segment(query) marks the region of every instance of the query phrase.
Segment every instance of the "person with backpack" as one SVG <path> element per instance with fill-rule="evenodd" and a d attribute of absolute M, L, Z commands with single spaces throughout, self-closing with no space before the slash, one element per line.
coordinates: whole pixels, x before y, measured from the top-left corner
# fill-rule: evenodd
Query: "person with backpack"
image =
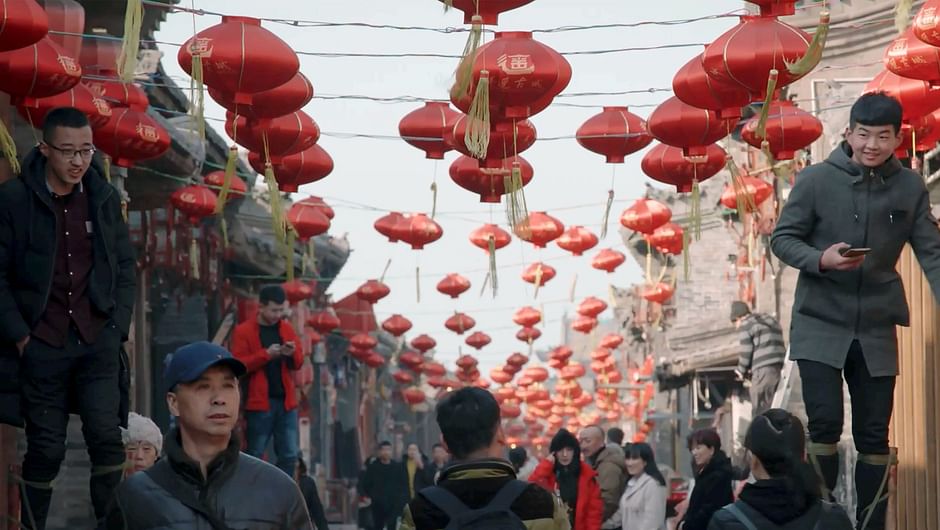
<path fill-rule="evenodd" d="M 440 474 L 437 485 L 420 491 L 405 507 L 400 530 L 571 530 L 563 505 L 548 492 L 536 485 L 517 480 L 513 467 L 504 457 L 506 449 L 506 439 L 501 427 L 499 405 L 491 393 L 477 387 L 467 387 L 453 392 L 436 405 L 436 418 L 441 431 L 442 444 L 454 459 Z"/>
<path fill-rule="evenodd" d="M 709 523 L 708 530 L 852 530 L 852 523 L 842 506 L 822 500 L 820 482 L 813 469 L 805 460 L 806 443 L 803 424 L 797 417 L 782 409 L 771 409 L 754 419 L 745 437 L 745 446 L 751 454 L 751 470 L 757 482 L 745 485 L 737 501 L 716 512 Z"/>
<path fill-rule="evenodd" d="M 666 481 L 655 462 L 652 449 L 647 443 L 634 443 L 627 454 L 625 461 L 630 478 L 620 502 L 621 528 L 625 530 L 666 530 L 666 514 L 667 494 Z"/>
<path fill-rule="evenodd" d="M 540 485 L 546 489 L 555 493 L 564 503 L 568 511 L 568 517 L 573 530 L 600 530 L 602 524 L 604 507 L 596 471 L 586 462 L 582 461 L 580 445 L 574 435 L 565 429 L 561 429 L 553 438 L 550 444 L 551 456 L 540 463 L 529 477 L 529 481 Z"/>

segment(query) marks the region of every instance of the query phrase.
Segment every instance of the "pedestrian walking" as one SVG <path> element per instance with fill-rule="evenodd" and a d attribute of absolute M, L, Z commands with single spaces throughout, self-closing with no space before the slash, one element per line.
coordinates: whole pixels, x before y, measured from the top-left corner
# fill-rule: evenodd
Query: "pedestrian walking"
<path fill-rule="evenodd" d="M 278 467 L 290 476 L 294 476 L 294 469 L 299 453 L 299 427 L 297 391 L 294 382 L 294 372 L 302 367 L 303 354 L 293 326 L 284 318 L 286 310 L 286 293 L 280 285 L 269 285 L 262 288 L 259 294 L 259 306 L 257 318 L 239 324 L 233 331 L 232 344 L 232 354 L 246 365 L 248 372 L 248 394 L 245 406 L 245 417 L 247 425 L 247 453 L 258 458 L 263 457 L 272 437 Z"/>
<path fill-rule="evenodd" d="M 42 140 L 25 158 L 21 175 L 0 185 L 0 358 L 0 379 L 20 382 L 7 388 L 0 409 L 0 421 L 26 428 L 27 449 L 22 466 L 22 522 L 35 530 L 44 530 L 54 483 L 65 455 L 69 413 L 79 413 L 91 463 L 90 492 L 96 518 L 102 519 L 115 489 L 122 479 L 125 455 L 119 426 L 126 424 L 126 408 L 121 418 L 122 390 L 120 384 L 122 342 L 127 339 L 134 306 L 136 260 L 122 213 L 120 193 L 104 179 L 104 170 L 92 159 L 96 151 L 88 119 L 80 110 L 66 106 L 49 111 L 43 123 Z"/>
<path fill-rule="evenodd" d="M 433 485 L 433 476 L 428 475 L 430 468 L 429 460 L 422 453 L 419 447 L 416 443 L 412 443 L 407 446 L 406 452 L 403 456 L 401 464 L 402 470 L 402 475 L 405 480 L 404 487 L 408 494 L 407 500 L 410 501 L 415 495 L 419 491 L 426 487 Z"/>
<path fill-rule="evenodd" d="M 568 517 L 573 530 L 600 530 L 603 519 L 604 506 L 600 487 L 597 480 L 597 474 L 589 464 L 581 460 L 581 450 L 577 438 L 566 429 L 561 429 L 553 438 L 550 444 L 551 456 L 540 463 L 530 476 L 529 480 L 556 494 L 564 503 L 568 511 Z"/>
<path fill-rule="evenodd" d="M 402 469 L 402 464 L 392 459 L 392 444 L 387 441 L 382 441 L 379 445 L 379 453 L 376 459 L 369 463 L 364 474 L 361 489 L 369 498 L 371 502 L 371 510 L 374 530 L 395 530 L 397 521 L 406 493 L 402 490 L 406 482 Z"/>
<path fill-rule="evenodd" d="M 581 451 L 586 461 L 597 474 L 597 480 L 601 490 L 601 495 L 603 502 L 602 528 L 606 530 L 615 530 L 620 528 L 622 518 L 619 513 L 620 501 L 626 485 L 627 477 L 624 454 L 619 444 L 605 443 L 605 432 L 598 426 L 587 426 L 579 432 L 579 440 Z"/>
<path fill-rule="evenodd" d="M 647 443 L 633 443 L 626 457 L 626 467 L 630 478 L 620 501 L 621 527 L 625 530 L 666 530 L 666 514 L 667 494 L 666 481 L 656 464 L 652 449 Z"/>
<path fill-rule="evenodd" d="M 298 458 L 295 474 L 295 479 L 302 494 L 309 514 L 315 530 L 329 530 L 329 526 L 322 503 L 320 499 L 316 480 L 308 474 L 308 469 L 303 459 Z"/>
<path fill-rule="evenodd" d="M 688 439 L 688 446 L 693 458 L 693 471 L 695 483 L 684 515 L 676 530 L 706 530 L 710 520 L 715 512 L 734 501 L 732 485 L 733 473 L 730 459 L 721 449 L 721 439 L 714 429 L 702 429 L 692 433 Z"/>
<path fill-rule="evenodd" d="M 564 507 L 548 492 L 536 485 L 517 480 L 512 466 L 504 457 L 506 449 L 506 439 L 501 427 L 499 405 L 490 392 L 474 387 L 467 387 L 453 392 L 437 405 L 436 418 L 441 431 L 442 442 L 454 460 L 442 471 L 436 486 L 421 491 L 405 508 L 400 530 L 479 529 L 571 530 Z"/>
<path fill-rule="evenodd" d="M 198 342 L 178 348 L 164 376 L 167 391 L 166 400 L 171 414 L 177 418 L 177 425 L 165 438 L 165 456 L 149 469 L 131 476 L 118 489 L 108 514 L 106 530 L 147 530 L 157 528 L 170 528 L 182 530 L 249 528 L 253 530 L 313 530 L 303 497 L 295 482 L 274 466 L 239 451 L 241 443 L 234 431 L 238 417 L 240 390 L 237 378 L 246 373 L 246 367 L 222 347 L 208 342 Z"/>
<path fill-rule="evenodd" d="M 734 301 L 731 307 L 731 321 L 738 330 L 738 364 L 735 372 L 739 378 L 750 380 L 750 397 L 752 408 L 752 416 L 756 417 L 771 407 L 776 390 L 780 380 L 781 372 L 786 356 L 786 349 L 782 329 L 777 319 L 770 315 L 761 313 L 752 313 L 746 302 Z"/>
<path fill-rule="evenodd" d="M 449 462 L 449 455 L 441 443 L 437 443 L 432 446 L 432 456 L 431 461 L 428 467 L 427 473 L 431 480 L 431 484 L 436 484 L 440 473 Z"/>
<path fill-rule="evenodd" d="M 751 472 L 757 481 L 745 485 L 737 501 L 715 512 L 707 530 L 802 530 L 807 529 L 852 530 L 851 521 L 842 507 L 822 499 L 819 479 L 804 458 L 806 442 L 803 424 L 797 417 L 782 409 L 771 409 L 753 419 L 745 438 L 745 446 L 751 454 Z"/>
<path fill-rule="evenodd" d="M 910 317 L 904 289 L 895 267 L 902 250 L 909 243 L 936 296 L 940 291 L 940 232 L 931 211 L 930 199 L 921 174 L 904 168 L 893 152 L 901 143 L 902 106 L 896 99 L 881 92 L 862 95 L 852 106 L 844 141 L 834 149 L 825 162 L 806 167 L 797 177 L 770 241 L 774 253 L 784 262 L 800 271 L 794 299 L 790 339 L 790 358 L 798 362 L 811 442 L 807 448 L 811 462 L 823 480 L 825 498 L 836 488 L 839 472 L 838 442 L 843 431 L 843 380 L 851 393 L 853 439 L 859 454 L 854 476 L 859 527 L 869 530 L 884 529 L 887 505 L 886 485 L 891 466 L 896 465 L 896 451 L 889 447 L 889 431 L 898 365 L 897 326 L 909 326 Z"/>
<path fill-rule="evenodd" d="M 125 473 L 125 478 L 152 467 L 161 454 L 163 443 L 163 436 L 158 426 L 149 418 L 140 415 L 135 412 L 129 412 L 127 428 L 121 428 L 122 438 L 126 454 Z"/>

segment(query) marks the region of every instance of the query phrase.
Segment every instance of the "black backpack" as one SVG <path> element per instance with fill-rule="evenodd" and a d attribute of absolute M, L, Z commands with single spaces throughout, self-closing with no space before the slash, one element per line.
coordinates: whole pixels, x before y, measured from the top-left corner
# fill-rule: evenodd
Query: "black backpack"
<path fill-rule="evenodd" d="M 511 509 L 513 502 L 525 491 L 529 484 L 518 480 L 511 480 L 500 489 L 488 504 L 481 508 L 472 511 L 459 499 L 446 489 L 436 486 L 423 489 L 418 493 L 443 511 L 449 518 L 449 522 L 444 530 L 526 530 L 523 522 Z"/>

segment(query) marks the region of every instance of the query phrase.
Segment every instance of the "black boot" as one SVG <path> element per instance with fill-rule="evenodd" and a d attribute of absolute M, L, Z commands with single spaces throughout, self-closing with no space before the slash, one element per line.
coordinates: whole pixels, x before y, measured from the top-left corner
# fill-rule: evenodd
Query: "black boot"
<path fill-rule="evenodd" d="M 892 453 L 885 455 L 873 455 L 859 454 L 855 470 L 855 482 L 857 497 L 856 525 L 858 530 L 884 530 L 886 522 L 886 515 L 888 500 L 888 484 L 890 468 L 897 462 L 896 449 L 892 448 Z"/>
<path fill-rule="evenodd" d="M 114 494 L 122 479 L 124 466 L 122 465 L 107 466 L 99 468 L 93 467 L 90 479 L 90 493 L 95 514 L 98 521 L 103 523 L 107 514 L 107 510 Z"/>
<path fill-rule="evenodd" d="M 21 484 L 20 490 L 21 500 L 21 504 L 20 523 L 22 528 L 29 530 L 44 530 L 52 496 L 53 490 L 49 487 L 42 488 Z"/>
<path fill-rule="evenodd" d="M 820 479 L 823 498 L 830 501 L 835 501 L 833 493 L 838 482 L 840 457 L 837 444 L 824 444 L 811 442 L 807 448 L 808 458 L 810 462 Z"/>

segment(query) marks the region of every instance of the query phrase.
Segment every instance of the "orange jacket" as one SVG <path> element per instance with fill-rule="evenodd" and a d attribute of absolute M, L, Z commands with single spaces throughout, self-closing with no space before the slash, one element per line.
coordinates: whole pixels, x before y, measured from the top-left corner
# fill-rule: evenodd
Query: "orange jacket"
<path fill-rule="evenodd" d="M 272 358 L 262 346 L 260 336 L 260 325 L 256 318 L 240 323 L 234 330 L 231 343 L 232 354 L 247 366 L 248 388 L 248 395 L 245 407 L 247 411 L 268 411 L 270 407 L 267 376 L 264 368 Z M 280 320 L 279 332 L 283 342 L 293 342 L 295 347 L 292 359 L 294 370 L 299 369 L 303 362 L 303 352 L 292 325 L 286 320 Z M 287 363 L 281 363 L 281 376 L 285 392 L 284 405 L 286 410 L 292 410 L 298 406 L 292 370 L 288 368 Z"/>
<path fill-rule="evenodd" d="M 596 479 L 598 474 L 585 462 L 581 461 L 581 466 L 578 483 L 577 504 L 575 508 L 575 519 L 574 530 L 600 530 L 602 522 L 603 510 L 603 504 L 600 487 Z M 554 471 L 554 463 L 546 459 L 541 461 L 529 477 L 528 481 L 539 485 L 551 492 L 556 491 L 557 481 Z"/>

